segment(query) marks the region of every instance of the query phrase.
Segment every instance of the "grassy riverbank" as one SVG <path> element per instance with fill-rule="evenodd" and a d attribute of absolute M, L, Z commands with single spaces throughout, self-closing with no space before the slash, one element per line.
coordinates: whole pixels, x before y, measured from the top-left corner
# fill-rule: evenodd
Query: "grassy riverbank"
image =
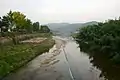
<path fill-rule="evenodd" d="M 45 52 L 49 51 L 49 50 L 54 44 L 55 43 L 54 40 L 53 40 L 50 38 L 49 38 L 44 41 L 38 44 L 32 43 L 34 44 L 28 44 L 28 43 L 13 45 L 0 46 L 0 76 L 1 78 L 6 75 L 10 73 L 12 71 L 14 71 L 20 67 L 24 65 L 31 60 L 37 56 Z"/>

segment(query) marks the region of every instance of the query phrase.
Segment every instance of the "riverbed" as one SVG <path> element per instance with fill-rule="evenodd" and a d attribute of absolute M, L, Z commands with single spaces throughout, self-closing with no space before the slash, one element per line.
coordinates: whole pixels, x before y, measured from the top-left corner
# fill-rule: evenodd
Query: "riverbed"
<path fill-rule="evenodd" d="M 89 55 L 85 54 L 86 53 L 80 51 L 80 49 L 76 43 L 76 42 L 67 38 L 56 37 L 56 35 L 54 38 L 56 42 L 56 43 L 53 48 L 50 49 L 49 52 L 44 53 L 41 55 L 37 57 L 26 65 L 15 72 L 11 74 L 4 78 L 4 80 L 105 80 L 104 76 L 101 76 L 102 71 L 97 68 L 94 66 L 93 65 L 90 58 L 89 59 Z"/>

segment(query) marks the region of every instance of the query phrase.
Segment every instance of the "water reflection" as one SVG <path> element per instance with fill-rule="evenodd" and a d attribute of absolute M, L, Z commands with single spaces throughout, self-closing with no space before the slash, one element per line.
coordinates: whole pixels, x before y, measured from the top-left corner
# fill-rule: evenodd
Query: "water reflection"
<path fill-rule="evenodd" d="M 97 54 L 92 55 L 94 54 L 89 54 L 90 63 L 92 63 L 93 67 L 95 67 L 100 70 L 101 70 L 101 73 L 99 77 L 104 77 L 105 79 L 106 80 L 120 80 L 120 65 L 116 65 L 105 56 Z"/>

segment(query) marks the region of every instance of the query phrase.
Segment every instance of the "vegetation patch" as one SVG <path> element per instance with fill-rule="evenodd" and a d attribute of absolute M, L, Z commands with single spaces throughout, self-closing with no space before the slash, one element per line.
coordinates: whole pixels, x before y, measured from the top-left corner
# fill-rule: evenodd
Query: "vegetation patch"
<path fill-rule="evenodd" d="M 114 20 L 109 20 L 103 23 L 98 23 L 98 25 L 92 25 L 84 27 L 80 29 L 79 29 L 78 33 L 74 36 L 75 39 L 79 45 L 82 51 L 89 53 L 100 54 L 104 55 L 105 56 L 110 60 L 118 64 L 120 63 L 120 48 L 119 50 L 120 46 L 120 19 L 116 20 L 118 19 Z"/>
<path fill-rule="evenodd" d="M 24 14 L 18 11 L 9 11 L 8 13 L 1 17 L 0 18 L 0 79 L 11 72 L 12 71 L 14 71 L 25 64 L 29 61 L 31 60 L 38 55 L 39 55 L 49 50 L 54 44 L 54 40 L 51 39 L 52 35 L 51 30 L 47 27 L 49 26 L 44 25 L 40 25 L 40 23 L 38 22 L 32 22 L 32 20 L 30 19 Z M 27 40 L 29 41 L 23 42 L 21 42 L 26 40 Z M 36 37 L 40 37 L 41 38 L 36 38 Z M 30 40 L 27 39 L 32 39 Z"/>
<path fill-rule="evenodd" d="M 49 51 L 49 50 L 54 44 L 55 43 L 54 40 L 53 40 L 49 38 L 49 39 L 44 40 L 42 43 L 38 44 L 33 43 L 31 44 L 26 43 L 22 44 L 12 45 L 13 46 L 9 45 L 0 47 L 0 76 L 1 78 L 6 75 L 12 71 L 13 71 L 17 69 L 25 64 L 37 56 L 45 52 Z"/>

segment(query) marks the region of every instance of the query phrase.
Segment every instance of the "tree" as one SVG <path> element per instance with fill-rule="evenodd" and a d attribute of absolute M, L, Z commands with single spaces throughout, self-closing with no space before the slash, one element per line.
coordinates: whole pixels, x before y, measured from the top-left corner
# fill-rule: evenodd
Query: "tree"
<path fill-rule="evenodd" d="M 2 25 L 2 20 L 0 16 L 0 28 Z"/>
<path fill-rule="evenodd" d="M 25 27 L 26 21 L 26 17 L 23 13 L 17 12 L 13 12 L 12 14 L 12 18 L 15 25 L 16 25 L 16 28 L 19 32 L 20 29 L 24 29 L 26 26 Z"/>
<path fill-rule="evenodd" d="M 1 30 L 4 32 L 8 31 L 10 23 L 9 24 L 9 20 L 7 16 L 3 16 L 2 18 L 1 25 Z"/>
<path fill-rule="evenodd" d="M 7 13 L 6 17 L 8 18 L 9 24 L 9 30 L 11 31 L 14 25 L 14 20 L 13 22 L 14 18 L 13 20 L 13 14 L 11 10 L 9 11 L 11 12 Z"/>
<path fill-rule="evenodd" d="M 34 31 L 37 32 L 50 32 L 50 28 L 49 30 L 48 26 L 45 25 L 41 26 L 40 26 L 39 22 L 36 22 L 32 23 L 32 21 L 26 17 L 23 13 L 16 11 L 12 12 L 10 9 L 9 13 L 8 13 L 0 19 L 0 28 L 1 28 L 3 32 L 9 31 L 10 32 L 25 32 L 26 34 L 26 32 L 30 33 Z"/>
<path fill-rule="evenodd" d="M 80 29 L 75 38 L 78 44 L 80 44 L 81 51 L 82 50 L 86 52 L 90 52 L 88 53 L 92 52 L 92 53 L 94 52 L 95 54 L 99 53 L 104 54 L 108 54 L 106 55 L 110 57 L 110 58 L 120 62 L 120 49 L 119 51 L 120 43 L 120 19 L 117 20 L 118 19 L 113 20 L 107 20 L 106 22 L 102 23 L 98 23 L 98 25 L 87 26 Z"/>
<path fill-rule="evenodd" d="M 1 22 L 1 27 L 3 31 L 7 31 L 12 29 L 13 25 L 13 20 L 12 15 L 13 15 L 11 10 L 8 14 L 7 12 L 7 15 L 3 16 Z"/>
<path fill-rule="evenodd" d="M 33 24 L 33 31 L 39 31 L 40 24 L 38 23 L 40 22 L 36 22 L 34 23 Z"/>
<path fill-rule="evenodd" d="M 49 33 L 50 31 L 51 30 L 47 27 L 49 26 L 43 25 L 42 24 L 40 31 L 41 32 L 45 33 Z"/>
<path fill-rule="evenodd" d="M 2 21 L 1 16 L 0 18 L 0 31 L 1 33 Z"/>
<path fill-rule="evenodd" d="M 7 14 L 8 20 L 9 18 L 9 23 L 10 29 L 14 29 L 16 31 L 23 32 L 27 31 L 28 32 L 32 32 L 32 23 L 30 19 L 26 19 L 26 17 L 23 13 L 19 12 L 15 12 L 17 11 L 13 12 L 11 11 Z"/>
<path fill-rule="evenodd" d="M 23 30 L 24 28 L 27 32 L 31 33 L 33 31 L 33 27 L 32 23 L 30 19 L 26 19 L 24 26 Z"/>

